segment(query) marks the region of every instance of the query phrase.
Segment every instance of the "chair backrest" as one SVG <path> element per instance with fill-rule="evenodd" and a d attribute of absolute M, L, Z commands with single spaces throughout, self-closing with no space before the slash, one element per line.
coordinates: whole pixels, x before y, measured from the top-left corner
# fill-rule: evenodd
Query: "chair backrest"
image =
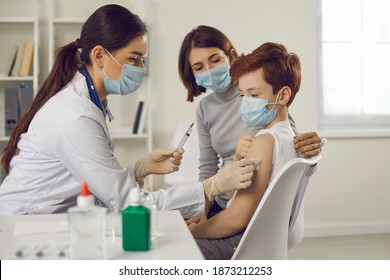
<path fill-rule="evenodd" d="M 314 174 L 317 168 L 317 164 L 309 168 L 305 176 L 303 176 L 299 184 L 297 192 L 295 196 L 290 216 L 289 228 L 288 243 L 288 250 L 298 245 L 302 240 L 304 236 L 304 210 L 303 199 L 310 176 Z"/>
<path fill-rule="evenodd" d="M 321 158 L 320 155 L 310 159 L 296 158 L 287 163 L 278 173 L 269 185 L 248 225 L 234 254 L 232 259 L 287 259 L 289 224 L 293 205 L 301 180 L 311 171 L 310 167 L 317 164 Z"/>
<path fill-rule="evenodd" d="M 184 146 L 185 153 L 183 154 L 183 158 L 180 166 L 179 171 L 164 175 L 164 183 L 173 186 L 187 183 L 198 182 L 199 164 L 199 145 L 197 132 L 195 123 L 192 128 L 192 132 L 190 136 Z M 171 147 L 176 147 L 179 143 L 191 124 L 191 122 L 181 122 L 176 125 L 173 135 L 172 140 Z"/>

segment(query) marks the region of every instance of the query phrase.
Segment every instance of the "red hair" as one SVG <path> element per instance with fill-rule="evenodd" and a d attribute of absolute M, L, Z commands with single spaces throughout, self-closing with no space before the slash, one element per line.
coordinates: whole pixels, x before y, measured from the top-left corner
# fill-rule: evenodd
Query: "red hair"
<path fill-rule="evenodd" d="M 293 53 L 289 53 L 285 47 L 281 44 L 268 42 L 263 44 L 251 53 L 247 55 L 242 54 L 235 62 L 230 69 L 230 73 L 233 79 L 237 80 L 242 76 L 246 74 L 257 70 L 261 68 L 263 69 L 263 79 L 272 86 L 274 95 L 281 90 L 282 87 L 287 86 L 291 89 L 292 94 L 287 106 L 291 104 L 300 88 L 301 78 L 301 66 L 299 57 Z"/>

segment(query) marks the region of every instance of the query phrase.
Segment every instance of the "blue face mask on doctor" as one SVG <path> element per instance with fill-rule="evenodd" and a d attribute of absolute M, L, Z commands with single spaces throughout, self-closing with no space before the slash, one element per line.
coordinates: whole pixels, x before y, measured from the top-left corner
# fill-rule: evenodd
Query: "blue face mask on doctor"
<path fill-rule="evenodd" d="M 105 76 L 104 79 L 104 85 L 106 90 L 108 94 L 125 95 L 135 92 L 141 85 L 146 73 L 146 69 L 144 68 L 137 67 L 126 64 L 121 64 L 106 50 L 109 55 L 113 58 L 115 62 L 119 64 L 122 68 L 122 74 L 119 80 L 110 79 L 102 67 L 101 68 Z"/>
<path fill-rule="evenodd" d="M 229 72 L 230 68 L 229 62 L 225 60 L 225 62 L 205 72 L 195 75 L 195 80 L 197 85 L 217 93 L 221 93 L 227 91 L 231 84 L 231 77 Z"/>
<path fill-rule="evenodd" d="M 275 109 L 275 106 L 278 102 L 280 92 L 279 92 L 276 99 L 276 102 L 270 103 L 266 100 L 257 98 L 244 96 L 242 100 L 241 105 L 239 110 L 241 118 L 244 122 L 250 126 L 256 127 L 258 126 L 265 127 L 273 121 L 276 117 L 277 109 Z M 274 105 L 272 109 L 267 109 L 266 106 L 270 104 Z"/>

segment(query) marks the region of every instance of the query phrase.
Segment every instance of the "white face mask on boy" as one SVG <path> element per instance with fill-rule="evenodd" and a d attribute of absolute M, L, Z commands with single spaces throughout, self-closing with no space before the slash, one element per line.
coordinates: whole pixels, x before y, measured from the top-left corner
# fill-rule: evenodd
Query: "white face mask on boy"
<path fill-rule="evenodd" d="M 269 124 L 275 119 L 277 111 L 275 107 L 278 102 L 280 92 L 279 92 L 276 99 L 275 103 L 270 103 L 266 100 L 257 98 L 244 96 L 241 103 L 240 110 L 240 115 L 242 120 L 247 124 L 251 126 L 257 127 L 258 126 L 265 127 Z M 269 103 L 274 105 L 272 109 L 267 109 L 266 107 Z"/>

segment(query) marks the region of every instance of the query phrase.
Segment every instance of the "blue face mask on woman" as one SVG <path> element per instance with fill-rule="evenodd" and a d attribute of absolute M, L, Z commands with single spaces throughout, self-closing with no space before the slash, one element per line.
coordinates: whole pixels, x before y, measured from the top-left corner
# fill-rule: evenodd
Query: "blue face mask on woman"
<path fill-rule="evenodd" d="M 278 110 L 274 108 L 277 102 L 273 103 L 269 103 L 267 100 L 251 97 L 244 96 L 241 103 L 240 110 L 239 110 L 241 118 L 244 122 L 250 126 L 256 127 L 258 126 L 265 127 L 269 124 L 275 119 L 277 111 Z M 269 110 L 265 107 L 269 104 L 274 104 L 273 108 Z M 279 93 L 278 93 L 276 101 L 279 97 Z"/>
<path fill-rule="evenodd" d="M 231 79 L 229 71 L 230 66 L 227 60 L 225 62 L 205 72 L 195 75 L 196 84 L 209 90 L 213 91 L 217 93 L 221 93 L 227 91 L 231 84 Z"/>
<path fill-rule="evenodd" d="M 144 68 L 137 67 L 126 64 L 122 65 L 106 50 L 109 55 L 122 67 L 122 74 L 119 80 L 115 80 L 108 77 L 103 68 L 102 69 L 105 76 L 104 79 L 104 85 L 107 92 L 109 94 L 126 95 L 135 92 L 141 85 L 143 80 L 146 73 L 146 69 Z"/>

